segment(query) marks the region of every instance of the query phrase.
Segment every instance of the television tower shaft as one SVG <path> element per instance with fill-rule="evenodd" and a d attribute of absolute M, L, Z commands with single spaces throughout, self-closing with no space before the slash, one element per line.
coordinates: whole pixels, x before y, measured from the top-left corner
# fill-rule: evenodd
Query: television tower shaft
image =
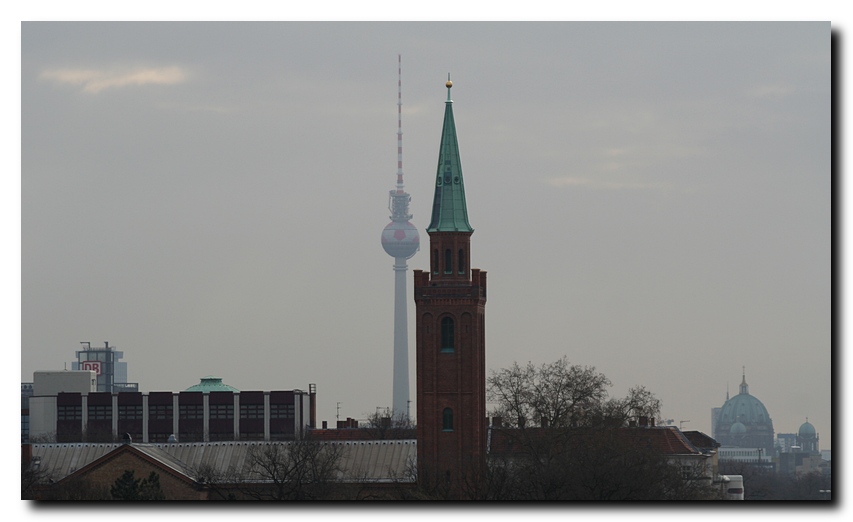
<path fill-rule="evenodd" d="M 396 189 L 389 192 L 389 205 L 391 223 L 386 226 L 382 234 L 382 246 L 389 255 L 395 258 L 394 270 L 395 275 L 394 323 L 393 377 L 392 414 L 395 419 L 408 418 L 409 391 L 408 342 L 406 284 L 407 261 L 419 250 L 419 236 L 416 228 L 409 221 L 412 217 L 409 210 L 410 195 L 404 191 L 402 162 L 401 93 L 401 56 L 398 54 L 398 90 L 397 173 Z"/>

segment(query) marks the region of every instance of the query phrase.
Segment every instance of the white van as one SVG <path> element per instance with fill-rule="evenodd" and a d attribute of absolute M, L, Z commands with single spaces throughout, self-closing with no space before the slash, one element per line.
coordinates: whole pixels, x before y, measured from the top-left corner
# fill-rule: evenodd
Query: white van
<path fill-rule="evenodd" d="M 721 485 L 723 497 L 724 500 L 744 500 L 744 492 L 743 475 L 723 475 L 721 478 Z"/>

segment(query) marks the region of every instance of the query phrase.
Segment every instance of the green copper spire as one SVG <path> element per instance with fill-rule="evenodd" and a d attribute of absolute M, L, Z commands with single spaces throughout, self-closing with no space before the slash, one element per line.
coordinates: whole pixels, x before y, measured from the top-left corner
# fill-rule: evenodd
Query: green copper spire
<path fill-rule="evenodd" d="M 431 221 L 427 229 L 428 232 L 473 232 L 473 228 L 469 225 L 465 197 L 464 186 L 455 125 L 450 94 L 452 84 L 449 73 L 446 85 L 448 90 L 436 177 L 436 184 Z"/>

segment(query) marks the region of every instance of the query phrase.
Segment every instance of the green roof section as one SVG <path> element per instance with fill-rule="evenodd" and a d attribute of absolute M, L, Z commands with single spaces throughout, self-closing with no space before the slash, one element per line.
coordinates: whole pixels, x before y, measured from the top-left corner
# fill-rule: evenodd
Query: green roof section
<path fill-rule="evenodd" d="M 455 125 L 450 94 L 452 84 L 449 74 L 446 86 L 448 90 L 440 147 L 436 178 L 436 185 L 430 225 L 426 228 L 428 232 L 474 232 L 468 220 L 463 178 Z"/>
<path fill-rule="evenodd" d="M 192 392 L 199 392 L 208 393 L 212 391 L 224 391 L 239 392 L 239 390 L 222 382 L 222 378 L 211 376 L 208 376 L 201 378 L 200 383 L 187 388 L 185 391 Z"/>

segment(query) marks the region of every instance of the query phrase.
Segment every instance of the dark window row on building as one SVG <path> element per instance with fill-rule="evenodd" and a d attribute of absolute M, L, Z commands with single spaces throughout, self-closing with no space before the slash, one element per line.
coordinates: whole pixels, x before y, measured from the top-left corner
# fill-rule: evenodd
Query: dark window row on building
<path fill-rule="evenodd" d="M 56 396 L 55 402 L 42 397 L 32 402 L 34 407 L 43 411 L 30 413 L 38 418 L 55 419 L 55 425 L 40 426 L 41 436 L 54 437 L 57 442 L 102 442 L 120 440 L 127 434 L 136 442 L 166 442 L 172 435 L 180 442 L 190 442 L 236 440 L 287 440 L 298 438 L 306 427 L 314 427 L 315 395 L 298 390 L 289 391 L 249 392 L 214 391 L 209 393 L 197 392 L 127 392 L 61 393 Z M 55 412 L 45 411 L 55 407 Z"/>

